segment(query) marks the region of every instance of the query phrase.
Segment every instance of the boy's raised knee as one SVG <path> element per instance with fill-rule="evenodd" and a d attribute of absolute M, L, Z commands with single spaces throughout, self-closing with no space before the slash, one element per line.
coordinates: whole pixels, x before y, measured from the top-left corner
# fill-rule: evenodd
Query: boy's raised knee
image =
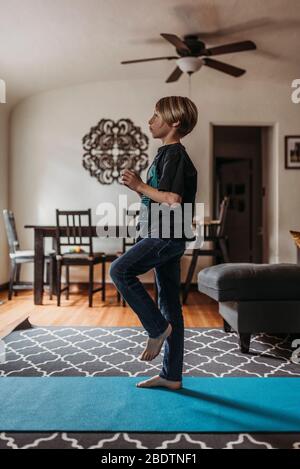
<path fill-rule="evenodd" d="M 115 259 L 111 264 L 109 270 L 109 274 L 112 279 L 117 279 L 120 275 L 120 270 L 118 264 L 119 259 Z"/>

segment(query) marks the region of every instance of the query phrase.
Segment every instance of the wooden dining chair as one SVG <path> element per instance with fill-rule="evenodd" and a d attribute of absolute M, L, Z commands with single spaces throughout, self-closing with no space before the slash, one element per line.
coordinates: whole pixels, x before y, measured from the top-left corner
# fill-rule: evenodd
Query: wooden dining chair
<path fill-rule="evenodd" d="M 218 220 L 212 220 L 204 226 L 204 242 L 212 242 L 213 246 L 212 249 L 205 249 L 199 248 L 193 249 L 192 253 L 186 253 L 185 256 L 192 256 L 192 257 L 183 288 L 182 299 L 182 303 L 185 304 L 190 290 L 191 283 L 199 256 L 212 256 L 215 264 L 221 262 L 226 263 L 230 262 L 228 252 L 228 238 L 225 233 L 225 227 L 227 214 L 230 200 L 229 196 L 225 196 L 220 205 L 219 216 Z"/>
<path fill-rule="evenodd" d="M 89 280 L 88 293 L 89 307 L 93 306 L 93 294 L 102 290 L 102 301 L 105 301 L 105 276 L 106 256 L 104 252 L 93 253 L 92 222 L 91 209 L 79 211 L 68 211 L 56 209 L 56 248 L 57 292 L 57 306 L 60 306 L 61 300 L 61 293 L 66 290 L 66 299 L 69 299 L 70 285 L 70 277 L 69 268 L 72 266 L 89 266 Z M 102 286 L 94 289 L 94 265 L 102 264 Z M 62 266 L 66 266 L 66 286 L 62 289 L 61 282 Z M 64 227 L 67 227 L 67 236 L 62 234 L 61 226 L 61 221 L 64 217 L 65 223 Z M 79 252 L 62 252 L 62 247 L 77 248 Z M 83 226 L 88 226 L 88 236 L 83 236 L 82 229 Z M 87 247 L 87 251 L 84 251 L 83 246 Z"/>
<path fill-rule="evenodd" d="M 8 242 L 10 265 L 10 276 L 8 292 L 8 300 L 12 300 L 13 292 L 16 296 L 18 291 L 32 289 L 33 287 L 33 282 L 20 280 L 21 272 L 21 266 L 26 263 L 33 263 L 35 255 L 34 250 L 24 250 L 20 249 L 19 239 L 18 238 L 14 214 L 11 210 L 5 209 L 3 211 L 4 224 Z M 52 284 L 51 286 L 52 278 L 49 274 L 50 272 L 50 264 L 51 258 L 55 253 L 54 249 L 47 251 L 45 256 L 46 270 L 46 280 L 44 284 L 49 286 L 49 292 L 51 296 Z"/>
<path fill-rule="evenodd" d="M 116 252 L 116 256 L 119 257 L 126 252 L 127 248 L 128 247 L 133 246 L 136 242 L 135 238 L 128 238 L 128 237 L 122 239 L 122 248 L 121 250 Z M 126 213 L 126 222 L 127 224 L 132 223 L 130 224 L 135 223 L 136 219 L 140 212 L 139 210 L 127 210 Z M 158 292 L 155 273 L 154 269 L 153 268 L 154 279 L 155 297 L 155 301 L 157 305 L 158 303 Z M 121 295 L 119 291 L 117 289 L 117 297 L 119 303 L 121 300 Z M 124 298 L 122 296 L 122 306 L 124 307 L 126 306 L 126 302 Z"/>

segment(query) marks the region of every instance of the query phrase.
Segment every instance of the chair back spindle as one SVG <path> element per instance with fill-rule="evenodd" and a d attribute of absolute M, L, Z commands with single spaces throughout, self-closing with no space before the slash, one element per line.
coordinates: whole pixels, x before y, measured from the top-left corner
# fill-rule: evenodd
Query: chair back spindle
<path fill-rule="evenodd" d="M 217 235 L 219 236 L 223 236 L 224 234 L 226 218 L 229 204 L 229 200 L 230 200 L 229 196 L 225 196 L 222 201 L 220 207 L 219 219 L 220 223 L 218 229 Z"/>
<path fill-rule="evenodd" d="M 93 256 L 92 222 L 91 209 L 83 211 L 68 211 L 56 209 L 56 236 L 57 254 L 60 255 L 62 254 L 61 249 L 62 246 L 87 246 L 89 250 L 89 255 Z M 88 234 L 84 236 L 83 233 L 83 227 L 88 229 Z M 66 227 L 66 235 L 62 235 L 62 226 Z M 66 217 L 66 224 L 62 225 L 62 217 Z M 84 240 L 87 238 L 87 241 Z"/>
<path fill-rule="evenodd" d="M 9 252 L 10 254 L 14 254 L 18 249 L 19 251 L 19 244 L 16 227 L 14 215 L 12 211 L 4 208 L 3 212 L 4 222 L 8 242 L 9 248 Z"/>

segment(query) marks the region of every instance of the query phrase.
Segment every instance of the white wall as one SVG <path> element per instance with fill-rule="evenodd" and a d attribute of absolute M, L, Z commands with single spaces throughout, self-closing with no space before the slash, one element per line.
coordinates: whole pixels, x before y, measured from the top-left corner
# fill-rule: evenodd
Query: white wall
<path fill-rule="evenodd" d="M 149 137 L 149 164 L 154 157 L 156 149 L 162 143 L 152 139 L 148 129 L 148 120 L 151 116 L 155 103 L 162 95 L 188 95 L 187 75 L 177 83 L 170 85 L 158 80 L 99 82 L 55 90 L 30 97 L 19 103 L 13 111 L 11 125 L 11 138 L 9 200 L 16 216 L 20 239 L 23 246 L 29 248 L 33 246 L 33 232 L 22 227 L 26 224 L 55 224 L 54 208 L 74 209 L 92 207 L 94 218 L 97 204 L 104 201 L 117 202 L 118 193 L 126 193 L 131 202 L 140 201 L 136 194 L 124 186 L 116 184 L 102 185 L 82 167 L 82 137 L 102 118 L 118 119 L 122 117 L 132 119 Z M 289 234 L 289 229 L 300 230 L 299 198 L 300 194 L 300 171 L 284 170 L 284 136 L 288 134 L 295 135 L 299 134 L 300 105 L 293 104 L 290 99 L 290 83 L 249 82 L 245 77 L 235 79 L 206 69 L 192 77 L 192 97 L 199 110 L 199 122 L 193 133 L 181 141 L 186 147 L 198 171 L 198 191 L 196 201 L 205 203 L 205 214 L 210 216 L 212 170 L 211 163 L 211 124 L 275 125 L 273 151 L 270 157 L 272 172 L 272 193 L 277 194 L 279 211 L 274 197 L 269 210 L 278 212 L 269 217 L 273 224 L 268 231 L 271 245 L 269 262 L 296 262 L 295 247 Z M 120 248 L 120 240 L 113 239 L 97 240 L 99 249 L 112 252 Z M 182 276 L 185 277 L 186 259 L 183 264 Z M 198 268 L 208 260 L 201 258 Z M 78 272 L 78 278 L 85 278 L 82 274 Z M 27 271 L 29 278 L 33 271 Z M 146 171 L 141 176 L 145 177 Z"/>
<path fill-rule="evenodd" d="M 3 209 L 8 207 L 8 112 L 6 104 L 0 104 L 0 285 L 7 282 L 8 278 L 8 256 L 7 241 L 4 226 L 2 212 Z"/>

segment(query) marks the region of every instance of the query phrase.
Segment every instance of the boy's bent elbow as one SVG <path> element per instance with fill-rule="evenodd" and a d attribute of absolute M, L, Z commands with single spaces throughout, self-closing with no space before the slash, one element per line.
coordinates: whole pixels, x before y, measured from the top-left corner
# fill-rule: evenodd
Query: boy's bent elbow
<path fill-rule="evenodd" d="M 179 194 L 173 193 L 169 192 L 171 193 L 168 193 L 167 203 L 170 205 L 174 204 L 175 203 L 180 203 L 182 202 L 182 198 Z"/>

